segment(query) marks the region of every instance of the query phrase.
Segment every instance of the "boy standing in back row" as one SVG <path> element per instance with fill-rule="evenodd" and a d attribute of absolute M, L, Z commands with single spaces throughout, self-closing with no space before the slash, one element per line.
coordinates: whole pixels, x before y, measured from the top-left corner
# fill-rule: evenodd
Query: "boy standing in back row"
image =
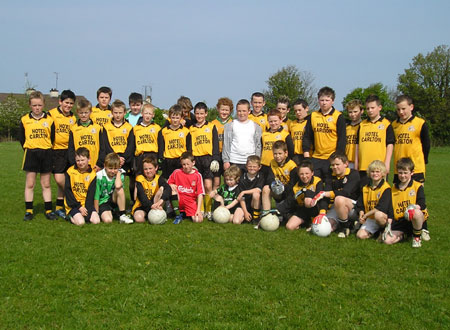
<path fill-rule="evenodd" d="M 97 92 L 97 96 L 98 104 L 92 108 L 91 118 L 94 123 L 100 125 L 102 128 L 105 123 L 109 122 L 112 118 L 111 108 L 109 104 L 111 100 L 112 94 L 112 90 L 108 87 L 104 86 L 99 88 Z"/>

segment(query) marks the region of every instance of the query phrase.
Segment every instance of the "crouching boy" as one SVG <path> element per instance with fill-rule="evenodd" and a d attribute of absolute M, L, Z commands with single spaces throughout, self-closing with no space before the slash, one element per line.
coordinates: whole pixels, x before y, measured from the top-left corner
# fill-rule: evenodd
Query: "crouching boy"
<path fill-rule="evenodd" d="M 99 216 L 94 207 L 94 197 L 96 186 L 96 175 L 89 164 L 90 160 L 89 149 L 80 146 L 75 152 L 75 164 L 69 168 L 65 174 L 65 203 L 66 213 L 73 224 L 80 226 L 83 225 L 87 222 L 98 224 L 100 220 Z"/>

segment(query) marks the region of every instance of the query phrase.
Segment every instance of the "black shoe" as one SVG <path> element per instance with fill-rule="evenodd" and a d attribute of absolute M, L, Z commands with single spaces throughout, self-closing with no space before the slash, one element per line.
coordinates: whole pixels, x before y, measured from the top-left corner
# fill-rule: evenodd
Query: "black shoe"
<path fill-rule="evenodd" d="M 348 228 L 339 228 L 337 232 L 337 236 L 340 238 L 347 238 L 350 234 L 350 229 Z"/>
<path fill-rule="evenodd" d="M 48 220 L 55 220 L 59 217 L 53 212 L 47 212 L 46 211 L 45 216 Z"/>
<path fill-rule="evenodd" d="M 26 212 L 24 217 L 23 220 L 26 221 L 30 221 L 32 220 L 34 216 L 33 213 L 30 212 Z"/>

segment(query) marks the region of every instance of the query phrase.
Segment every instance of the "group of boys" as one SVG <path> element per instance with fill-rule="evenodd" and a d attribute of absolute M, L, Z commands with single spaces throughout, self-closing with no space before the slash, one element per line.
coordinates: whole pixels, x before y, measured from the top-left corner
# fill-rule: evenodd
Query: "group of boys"
<path fill-rule="evenodd" d="M 398 119 L 392 123 L 381 116 L 382 104 L 376 95 L 368 96 L 365 105 L 368 119 L 362 120 L 363 108 L 361 101 L 351 101 L 346 106 L 350 121 L 346 122 L 343 114 L 334 108 L 335 91 L 328 87 L 320 88 L 318 95 L 319 110 L 309 114 L 308 102 L 299 98 L 292 106 L 296 119 L 288 120 L 289 98 L 280 98 L 276 108 L 264 113 L 264 94 L 257 92 L 251 96 L 251 102 L 243 98 L 236 103 L 236 118 L 232 119 L 233 103 L 229 98 L 220 98 L 216 106 L 218 117 L 213 121 L 207 122 L 208 106 L 202 101 L 193 106 L 189 98 L 183 96 L 170 108 L 166 123 L 161 127 L 153 122 L 155 107 L 142 101 L 142 95 L 132 92 L 129 98 L 129 113 L 121 100 L 111 102 L 112 90 L 102 86 L 97 92 L 98 104 L 94 107 L 85 99 L 76 100 L 75 94 L 70 90 L 62 91 L 58 107 L 45 114 L 43 96 L 40 92 L 31 93 L 29 103 L 32 111 L 21 119 L 20 141 L 25 151 L 23 169 L 26 173 L 25 198 L 26 212 L 24 220 L 33 219 L 33 193 L 37 172 L 40 176 L 47 218 L 54 221 L 58 216 L 70 219 L 75 224 L 112 222 L 114 208 L 118 208 L 120 223 L 144 222 L 151 209 L 164 209 L 179 223 L 186 217 L 201 223 L 205 217 L 211 219 L 212 210 L 220 204 L 231 211 L 230 221 L 237 224 L 246 221 L 256 223 L 269 212 L 278 214 L 289 230 L 320 223 L 326 215 L 339 237 L 347 237 L 353 229 L 359 239 L 368 238 L 384 230 L 382 237 L 387 244 L 396 243 L 412 233 L 414 246 L 421 246 L 421 237 L 429 239 L 426 223 L 427 216 L 423 187 L 430 143 L 427 125 L 424 120 L 412 114 L 413 102 L 408 96 L 397 97 Z M 132 220 L 125 211 L 124 174 L 129 175 Z M 50 180 L 52 171 L 58 187 L 55 212 L 52 211 Z M 396 166 L 393 189 L 386 181 L 393 152 Z M 75 103 L 78 120 L 71 111 Z"/>

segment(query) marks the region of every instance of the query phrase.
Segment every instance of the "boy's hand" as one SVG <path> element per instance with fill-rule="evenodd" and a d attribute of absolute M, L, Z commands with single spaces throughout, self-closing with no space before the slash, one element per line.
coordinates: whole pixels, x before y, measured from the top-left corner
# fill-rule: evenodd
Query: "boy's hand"
<path fill-rule="evenodd" d="M 321 191 L 315 195 L 311 202 L 311 206 L 314 207 L 318 201 L 322 199 L 325 195 L 325 192 L 323 191 Z"/>
<path fill-rule="evenodd" d="M 365 214 L 362 212 L 361 211 L 359 218 L 359 222 L 362 224 L 364 224 L 366 220 Z"/>
<path fill-rule="evenodd" d="M 119 157 L 120 159 L 120 167 L 122 167 L 123 166 L 125 162 L 125 158 L 121 157 Z"/>
<path fill-rule="evenodd" d="M 82 216 L 85 217 L 88 215 L 88 212 L 86 208 L 84 207 L 80 207 L 79 210 Z"/>
<path fill-rule="evenodd" d="M 244 219 L 248 222 L 249 222 L 253 219 L 252 218 L 251 214 L 247 211 L 245 211 L 244 214 Z"/>
<path fill-rule="evenodd" d="M 211 172 L 215 173 L 219 171 L 219 162 L 215 160 L 213 160 L 210 165 L 210 168 Z"/>
<path fill-rule="evenodd" d="M 98 172 L 102 169 L 96 165 L 95 165 L 93 169 L 95 172 Z"/>

